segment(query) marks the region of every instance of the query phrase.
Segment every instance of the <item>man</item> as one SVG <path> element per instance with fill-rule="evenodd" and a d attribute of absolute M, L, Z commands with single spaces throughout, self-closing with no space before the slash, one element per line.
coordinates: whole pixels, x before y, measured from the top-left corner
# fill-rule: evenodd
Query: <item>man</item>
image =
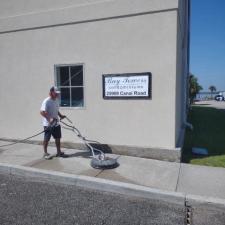
<path fill-rule="evenodd" d="M 43 147 L 44 151 L 44 156 L 42 156 L 46 159 L 50 159 L 50 155 L 47 150 L 48 144 L 51 137 L 52 135 L 55 140 L 56 148 L 57 148 L 57 152 L 56 156 L 59 157 L 63 157 L 67 156 L 61 151 L 61 145 L 60 141 L 61 137 L 61 127 L 59 123 L 59 117 L 62 119 L 66 117 L 59 112 L 59 107 L 58 98 L 60 93 L 57 88 L 58 87 L 52 87 L 50 88 L 49 97 L 45 98 L 41 106 L 40 113 L 43 117 L 44 135 Z"/>

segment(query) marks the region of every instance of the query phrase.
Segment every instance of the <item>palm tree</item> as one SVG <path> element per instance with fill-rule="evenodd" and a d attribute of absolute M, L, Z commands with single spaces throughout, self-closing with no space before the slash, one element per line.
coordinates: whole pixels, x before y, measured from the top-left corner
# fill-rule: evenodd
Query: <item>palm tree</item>
<path fill-rule="evenodd" d="M 190 104 L 193 104 L 195 98 L 198 93 L 203 89 L 202 86 L 199 85 L 197 77 L 194 76 L 194 75 L 190 73 L 189 78 L 189 90 Z"/>
<path fill-rule="evenodd" d="M 216 87 L 212 85 L 209 87 L 209 89 L 211 92 L 211 99 L 213 99 L 213 92 L 216 92 Z"/>

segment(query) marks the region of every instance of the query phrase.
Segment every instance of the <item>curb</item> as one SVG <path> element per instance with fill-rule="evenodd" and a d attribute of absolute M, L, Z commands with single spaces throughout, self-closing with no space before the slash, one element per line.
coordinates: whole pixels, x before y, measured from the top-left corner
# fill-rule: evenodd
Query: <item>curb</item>
<path fill-rule="evenodd" d="M 188 204 L 189 205 L 194 208 L 214 208 L 225 210 L 225 199 L 217 198 L 213 197 L 203 196 L 187 194 L 186 197 L 186 201 Z"/>
<path fill-rule="evenodd" d="M 23 177 L 24 179 L 28 178 L 33 181 L 48 182 L 64 184 L 73 185 L 79 187 L 87 188 L 96 190 L 101 191 L 115 193 L 135 197 L 139 197 L 147 199 L 163 201 L 169 203 L 178 204 L 184 206 L 185 199 L 185 195 L 181 193 L 172 192 L 160 190 L 138 185 L 108 180 L 99 178 L 80 175 L 67 174 L 67 173 L 52 171 L 40 169 L 25 167 L 23 166 L 0 163 L 0 174 L 8 175 L 12 176 L 14 175 Z"/>
<path fill-rule="evenodd" d="M 0 174 L 8 175 L 12 176 L 14 175 L 22 177 L 25 179 L 28 178 L 33 181 L 48 182 L 63 184 L 72 185 L 85 188 L 125 195 L 129 196 L 145 198 L 146 199 L 162 201 L 175 204 L 182 205 L 183 207 L 187 204 L 192 207 L 199 207 L 216 208 L 220 209 L 225 210 L 225 199 L 211 197 L 205 196 L 194 195 L 177 192 L 173 192 L 156 189 L 139 185 L 132 184 L 121 182 L 108 180 L 100 178 L 86 176 L 80 175 L 76 175 L 60 172 L 46 170 L 27 167 L 23 166 L 0 163 Z"/>

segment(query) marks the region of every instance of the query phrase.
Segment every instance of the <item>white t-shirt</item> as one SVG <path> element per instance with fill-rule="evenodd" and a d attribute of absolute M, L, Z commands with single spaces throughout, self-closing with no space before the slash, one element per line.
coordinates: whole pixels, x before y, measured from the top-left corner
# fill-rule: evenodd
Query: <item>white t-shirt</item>
<path fill-rule="evenodd" d="M 59 121 L 58 113 L 59 109 L 59 103 L 57 99 L 55 100 L 54 100 L 49 97 L 48 97 L 42 102 L 41 109 L 39 110 L 47 112 L 50 118 L 54 118 L 58 120 Z M 42 120 L 43 126 L 48 126 L 49 124 L 49 123 L 45 117 L 43 117 L 43 122 Z"/>

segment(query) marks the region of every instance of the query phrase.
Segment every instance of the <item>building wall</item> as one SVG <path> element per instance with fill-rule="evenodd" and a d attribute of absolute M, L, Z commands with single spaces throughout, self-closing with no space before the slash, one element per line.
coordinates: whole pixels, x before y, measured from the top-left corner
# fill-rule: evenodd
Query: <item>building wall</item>
<path fill-rule="evenodd" d="M 188 41 L 189 43 L 188 36 L 189 23 L 188 18 L 188 0 L 180 0 L 179 3 L 178 17 L 177 24 L 178 24 L 177 29 L 177 64 L 176 87 L 176 114 L 175 112 L 176 119 L 175 117 L 176 125 L 176 146 L 178 147 L 182 147 L 184 137 L 186 117 L 187 117 L 187 112 L 186 108 L 188 99 L 187 93 L 188 83 L 189 67 L 188 62 L 189 64 L 188 53 L 189 49 L 188 48 Z"/>
<path fill-rule="evenodd" d="M 133 13 L 162 10 L 166 10 L 174 8 L 178 8 L 178 0 L 122 0 L 124 1 L 118 0 L 1 0 L 1 4 L 0 11 L 1 19 L 7 19 L 18 16 L 28 17 L 29 16 L 33 17 L 37 16 L 41 14 L 44 15 L 51 14 L 51 18 L 52 22 L 55 22 L 52 16 L 57 15 L 60 20 L 65 20 L 72 16 L 68 13 L 73 11 L 77 13 L 73 15 L 73 21 L 77 18 L 86 18 L 95 16 L 96 18 L 104 15 L 108 16 L 113 15 L 113 16 L 121 14 L 122 15 Z M 66 14 L 62 15 L 65 17 L 60 17 L 61 12 L 67 12 L 67 16 Z M 41 22 L 39 20 L 39 25 Z M 57 14 L 54 14 L 55 11 Z M 22 26 L 22 24 L 19 25 Z"/>
<path fill-rule="evenodd" d="M 172 149 L 176 147 L 176 108 L 177 70 L 176 58 L 177 48 L 177 12 L 178 2 L 174 0 L 110 1 L 54 1 L 54 11 L 52 7 L 52 1 L 20 1 L 20 3 L 12 1 L 1 1 L 0 13 L 2 17 L 0 21 L 0 74 L 1 78 L 0 89 L 0 102 L 1 106 L 0 115 L 0 137 L 11 138 L 22 138 L 30 135 L 41 129 L 41 119 L 39 112 L 41 101 L 47 96 L 49 87 L 54 83 L 54 64 L 69 64 L 84 63 L 85 107 L 81 109 L 61 109 L 62 113 L 68 115 L 85 136 L 109 144 Z M 102 74 L 123 73 L 129 72 L 152 72 L 152 100 L 103 100 L 102 95 Z M 64 141 L 80 142 L 68 131 L 63 131 L 63 137 Z"/>

